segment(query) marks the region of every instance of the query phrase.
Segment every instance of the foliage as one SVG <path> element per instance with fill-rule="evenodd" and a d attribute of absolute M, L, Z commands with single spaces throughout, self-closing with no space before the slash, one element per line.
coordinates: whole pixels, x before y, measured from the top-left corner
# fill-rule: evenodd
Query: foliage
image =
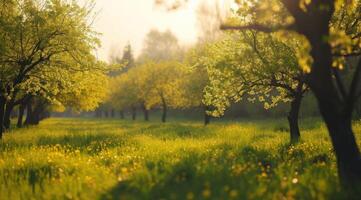
<path fill-rule="evenodd" d="M 149 109 L 159 106 L 165 101 L 167 105 L 173 108 L 180 108 L 184 106 L 185 97 L 184 96 L 183 80 L 185 72 L 181 63 L 174 61 L 162 61 L 157 63 L 150 60 L 142 64 L 131 69 L 127 72 L 117 77 L 112 80 L 112 91 L 110 103 L 114 105 L 117 108 L 122 109 L 133 106 L 140 105 L 144 106 Z"/>
<path fill-rule="evenodd" d="M 85 7 L 80 7 L 75 1 L 55 0 L 48 1 L 32 0 L 25 1 L 4 1 L 5 8 L 11 7 L 11 13 L 7 13 L 7 8 L 0 17 L 2 25 L 0 29 L 0 33 L 2 37 L 3 50 L 0 55 L 0 59 L 1 83 L 0 81 L 1 96 L 13 101 L 21 99 L 28 95 L 41 96 L 48 99 L 52 102 L 58 102 L 62 101 L 63 105 L 74 106 L 78 110 L 89 110 L 95 108 L 104 94 L 105 90 L 100 86 L 98 81 L 104 80 L 103 75 L 108 68 L 105 64 L 97 62 L 92 53 L 93 49 L 99 45 L 98 34 L 92 30 L 89 20 L 91 16 L 92 12 L 91 8 Z M 71 96 L 65 97 L 66 93 Z M 64 102 L 66 97 L 68 103 Z M 102 90 L 94 92 L 98 89 Z M 57 97 L 61 99 L 54 99 Z"/>
<path fill-rule="evenodd" d="M 207 45 L 207 49 L 205 55 L 199 55 L 198 62 L 206 66 L 210 81 L 206 88 L 205 100 L 206 104 L 215 106 L 217 109 L 212 113 L 217 116 L 223 115 L 226 108 L 230 106 L 231 101 L 239 102 L 245 95 L 248 100 L 253 102 L 257 100 L 263 102 L 266 109 L 276 106 L 280 102 L 287 102 L 292 100 L 296 95 L 298 86 L 301 84 L 302 89 L 300 92 L 301 95 L 308 90 L 303 84 L 304 80 L 303 73 L 299 70 L 295 50 L 298 40 L 289 40 L 287 44 L 283 41 L 274 36 L 250 31 L 244 31 L 246 32 L 230 34 L 222 40 Z"/>
<path fill-rule="evenodd" d="M 185 78 L 185 84 L 184 86 L 186 95 L 187 107 L 198 107 L 204 105 L 204 101 L 205 89 L 209 82 L 209 78 L 207 68 L 207 66 L 200 61 L 202 57 L 205 57 L 207 52 L 207 45 L 198 44 L 187 52 L 184 61 L 187 71 Z"/>

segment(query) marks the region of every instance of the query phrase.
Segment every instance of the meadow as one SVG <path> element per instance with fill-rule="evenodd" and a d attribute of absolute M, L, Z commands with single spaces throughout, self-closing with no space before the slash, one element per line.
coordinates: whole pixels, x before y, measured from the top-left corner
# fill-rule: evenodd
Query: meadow
<path fill-rule="evenodd" d="M 353 198 L 341 189 L 337 175 L 336 162 L 325 126 L 317 119 L 307 119 L 301 121 L 302 141 L 298 144 L 290 146 L 286 122 L 280 120 L 228 122 L 216 122 L 206 127 L 200 122 L 177 121 L 164 124 L 157 122 L 135 122 L 124 120 L 72 119 L 53 118 L 41 122 L 39 126 L 13 130 L 7 133 L 0 144 L 0 199 L 172 199 L 330 199 Z M 354 122 L 354 129 L 360 145 L 361 122 Z"/>

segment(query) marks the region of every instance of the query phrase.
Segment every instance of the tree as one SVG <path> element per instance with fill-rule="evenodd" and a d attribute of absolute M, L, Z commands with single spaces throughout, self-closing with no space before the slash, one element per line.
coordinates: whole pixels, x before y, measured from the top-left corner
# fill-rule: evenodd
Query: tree
<path fill-rule="evenodd" d="M 117 51 L 112 51 L 112 53 L 109 58 L 111 64 L 115 65 L 113 70 L 108 74 L 112 77 L 113 77 L 126 72 L 130 69 L 135 66 L 135 60 L 133 55 L 133 51 L 130 43 L 129 43 L 124 47 L 122 56 L 121 57 L 117 55 Z"/>
<path fill-rule="evenodd" d="M 273 16 L 277 16 L 280 12 L 287 13 L 288 24 L 281 20 L 277 23 L 268 23 L 264 20 L 256 21 L 254 20 L 247 24 L 226 26 L 222 29 L 244 30 L 247 29 L 254 29 L 265 32 L 273 32 L 279 30 L 294 31 L 305 38 L 305 43 L 304 54 L 299 59 L 301 66 L 310 72 L 306 75 L 306 81 L 317 98 L 318 103 L 321 114 L 327 126 L 337 160 L 339 176 L 343 185 L 356 186 L 361 182 L 361 161 L 360 152 L 356 142 L 354 133 L 352 129 L 352 114 L 355 108 L 355 103 L 360 95 L 361 63 L 360 58 L 348 89 L 344 83 L 343 83 L 339 74 L 343 67 L 340 63 L 340 57 L 356 55 L 360 55 L 360 20 L 360 1 L 324 0 L 313 0 L 309 1 L 295 0 L 284 0 L 280 1 L 259 1 L 252 5 L 252 10 L 261 8 L 260 4 L 265 3 L 273 7 L 266 6 L 270 11 Z M 336 27 L 335 21 L 344 24 L 345 29 L 341 30 Z M 277 9 L 270 9 L 275 7 L 276 5 Z M 310 50 L 308 55 L 306 50 Z M 305 63 L 306 60 L 310 61 Z"/>
<path fill-rule="evenodd" d="M 125 65 L 125 68 L 124 66 L 122 72 L 126 72 L 130 69 L 135 66 L 135 60 L 133 55 L 132 48 L 130 44 L 129 44 L 124 48 L 123 55 L 123 56 L 120 63 L 121 64 Z"/>
<path fill-rule="evenodd" d="M 126 109 L 127 108 L 122 106 L 116 105 L 116 100 L 114 99 L 116 95 L 113 95 L 113 93 L 117 93 L 120 89 L 117 89 L 118 80 L 114 77 L 119 77 L 123 74 L 127 72 L 135 66 L 135 62 L 131 46 L 130 44 L 127 44 L 124 48 L 122 57 L 118 56 L 116 51 L 113 50 L 112 53 L 109 58 L 112 68 L 108 74 L 110 78 L 110 83 L 108 99 L 106 99 L 102 105 L 97 108 L 96 113 L 97 117 L 101 117 L 101 113 L 105 111 L 105 116 L 108 117 L 109 115 L 109 109 L 110 111 L 110 116 L 113 117 L 115 116 L 115 110 L 118 110 L 121 117 L 122 118 L 124 118 L 124 109 Z M 132 109 L 133 115 L 133 119 L 135 118 L 135 114 L 134 109 Z"/>
<path fill-rule="evenodd" d="M 204 111 L 204 125 L 208 125 L 210 123 L 211 117 L 210 111 L 212 111 L 211 106 L 205 103 L 205 98 L 206 92 L 205 90 L 206 86 L 210 84 L 210 82 L 208 74 L 207 65 L 202 62 L 203 58 L 207 57 L 207 44 L 198 44 L 193 48 L 188 51 L 186 58 L 184 62 L 187 67 L 189 71 L 185 74 L 184 83 L 185 97 L 186 103 L 186 107 L 203 107 Z"/>
<path fill-rule="evenodd" d="M 71 71 L 89 71 L 94 65 L 88 63 L 95 60 L 91 52 L 99 43 L 97 35 L 92 29 L 89 22 L 89 18 L 91 14 L 91 9 L 86 7 L 80 7 L 74 2 L 70 2 L 62 0 L 41 1 L 39 0 L 31 0 L 27 1 L 3 1 L 3 8 L 8 9 L 12 12 L 6 12 L 2 10 L 0 18 L 1 24 L 0 33 L 2 37 L 1 43 L 3 48 L 0 55 L 1 72 L 0 91 L 0 136 L 2 136 L 4 122 L 4 115 L 6 114 L 6 123 L 10 122 L 8 116 L 11 111 L 29 93 L 22 88 L 26 82 L 38 83 L 33 88 L 42 87 L 48 83 L 37 76 L 43 72 L 58 68 Z M 34 76 L 41 81 L 36 82 L 32 82 Z"/>
<path fill-rule="evenodd" d="M 183 83 L 184 71 L 182 64 L 176 61 L 166 61 L 158 63 L 152 65 L 148 65 L 147 72 L 148 70 L 148 74 L 152 74 L 147 78 L 147 84 L 152 84 L 151 93 L 151 104 L 161 105 L 163 113 L 162 114 L 162 122 L 166 122 L 168 108 L 180 108 L 184 107 L 185 101 L 184 91 L 182 87 Z"/>
<path fill-rule="evenodd" d="M 160 106 L 162 109 L 162 121 L 166 123 L 168 108 L 179 108 L 185 105 L 184 89 L 182 88 L 183 84 L 183 79 L 185 72 L 181 63 L 174 61 L 163 61 L 158 63 L 148 60 L 142 64 L 131 69 L 127 72 L 115 78 L 112 84 L 114 89 L 115 89 L 111 96 L 111 104 L 119 109 L 130 108 L 134 111 L 138 105 L 141 107 L 143 111 L 145 120 L 149 121 L 149 110 L 155 107 Z"/>
<path fill-rule="evenodd" d="M 224 111 L 229 107 L 232 101 L 237 102 L 246 97 L 250 102 L 258 101 L 264 103 L 264 107 L 267 109 L 277 106 L 280 102 L 290 102 L 291 106 L 288 116 L 291 143 L 298 142 L 300 137 L 300 133 L 298 123 L 298 117 L 302 98 L 304 94 L 309 89 L 305 86 L 304 73 L 299 70 L 295 49 L 299 40 L 288 40 L 287 44 L 273 36 L 260 33 L 253 31 L 244 31 L 238 34 L 230 34 L 222 40 L 208 45 L 207 53 L 198 59 L 207 67 L 210 80 L 206 89 L 205 100 L 208 105 L 212 105 L 216 108 L 212 113 L 217 116 L 223 115 Z"/>
<path fill-rule="evenodd" d="M 167 60 L 172 60 L 177 58 L 181 55 L 180 51 L 180 47 L 178 43 L 178 39 L 176 37 L 171 31 L 159 32 L 158 30 L 154 29 L 148 33 L 144 42 L 144 46 L 141 54 L 138 59 L 141 62 L 145 62 L 149 60 L 152 60 L 156 62 Z"/>
<path fill-rule="evenodd" d="M 60 68 L 50 68 L 49 71 L 42 71 L 38 74 L 33 74 L 31 78 L 22 83 L 20 88 L 22 92 L 27 92 L 21 96 L 25 96 L 20 103 L 20 107 L 27 107 L 27 125 L 38 124 L 42 118 L 37 116 L 44 113 L 48 113 L 55 108 L 58 112 L 63 111 L 68 108 L 75 112 L 88 111 L 94 110 L 105 98 L 107 90 L 107 85 L 108 81 L 104 70 L 99 70 L 71 71 Z M 104 68 L 105 64 L 100 62 L 98 62 L 94 68 L 99 69 Z M 18 126 L 22 126 L 22 116 L 19 114 Z M 35 121 L 28 118 L 36 119 Z"/>
<path fill-rule="evenodd" d="M 139 67 L 138 78 L 137 83 L 139 86 L 138 95 L 140 95 L 142 101 L 145 108 L 151 108 L 160 105 L 162 108 L 162 122 L 166 122 L 168 108 L 179 108 L 184 106 L 184 91 L 182 88 L 183 82 L 184 70 L 182 64 L 176 61 L 164 61 L 156 63 L 151 61 L 148 61 L 143 65 Z"/>
<path fill-rule="evenodd" d="M 135 120 L 136 116 L 136 107 L 139 102 L 138 85 L 135 84 L 136 73 L 137 69 L 133 68 L 128 71 L 112 79 L 110 83 L 110 91 L 111 91 L 109 99 L 109 104 L 116 109 L 123 111 L 124 110 L 128 108 L 131 108 L 132 114 L 132 119 Z"/>

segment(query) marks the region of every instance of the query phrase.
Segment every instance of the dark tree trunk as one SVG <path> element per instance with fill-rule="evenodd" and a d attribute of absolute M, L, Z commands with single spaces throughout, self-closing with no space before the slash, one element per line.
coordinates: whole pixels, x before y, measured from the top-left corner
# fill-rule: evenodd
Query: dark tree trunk
<path fill-rule="evenodd" d="M 162 112 L 163 110 L 162 115 L 162 122 L 165 123 L 167 118 L 167 104 L 164 97 L 163 96 L 161 97 L 162 103 Z"/>
<path fill-rule="evenodd" d="M 115 116 L 115 110 L 113 109 L 111 109 L 111 117 L 114 118 Z"/>
<path fill-rule="evenodd" d="M 124 113 L 124 111 L 122 110 L 120 111 L 119 112 L 120 118 L 123 119 L 125 118 Z"/>
<path fill-rule="evenodd" d="M 104 111 L 105 117 L 106 118 L 110 117 L 109 116 L 109 114 L 108 110 L 106 110 Z"/>
<path fill-rule="evenodd" d="M 1 140 L 4 132 L 4 119 L 5 107 L 6 101 L 5 97 L 0 96 L 0 138 Z"/>
<path fill-rule="evenodd" d="M 5 129 L 10 129 L 11 121 L 11 114 L 14 107 L 14 101 L 12 100 L 8 102 L 7 102 L 5 107 L 4 120 L 4 125 Z"/>
<path fill-rule="evenodd" d="M 323 40 L 323 35 L 330 35 L 327 31 L 318 38 L 310 38 L 311 46 L 312 46 L 311 55 L 314 59 L 313 68 L 309 77 L 309 84 L 317 99 L 321 114 L 327 126 L 336 156 L 338 165 L 338 170 L 341 182 L 346 186 L 355 186 L 361 183 L 361 163 L 360 154 L 352 128 L 352 113 L 353 109 L 348 102 L 341 98 L 339 92 L 334 84 L 331 70 L 332 68 L 332 54 L 330 45 Z"/>
<path fill-rule="evenodd" d="M 290 141 L 291 143 L 295 143 L 299 142 L 300 138 L 300 133 L 298 121 L 299 117 L 299 112 L 301 104 L 302 96 L 297 96 L 292 100 L 291 104 L 291 108 L 289 113 L 288 118 L 290 133 Z"/>
<path fill-rule="evenodd" d="M 211 117 L 207 112 L 210 111 L 210 106 L 205 106 L 204 109 L 204 124 L 206 127 L 209 123 L 210 125 Z"/>
<path fill-rule="evenodd" d="M 134 106 L 131 107 L 132 116 L 132 120 L 135 121 L 136 119 L 136 107 Z"/>
<path fill-rule="evenodd" d="M 33 116 L 32 111 L 33 113 L 32 108 L 32 99 L 29 99 L 26 103 L 26 118 L 24 124 L 26 125 L 30 125 L 33 120 L 32 119 L 32 114 Z"/>
<path fill-rule="evenodd" d="M 40 122 L 42 120 L 49 117 L 50 115 L 50 114 L 46 109 L 46 101 L 39 99 L 33 102 L 33 106 L 31 110 L 32 111 L 28 113 L 30 114 L 29 119 L 27 125 L 38 125 Z"/>
<path fill-rule="evenodd" d="M 352 88 L 351 86 L 350 94 L 346 94 L 342 84 L 338 80 L 337 74 L 333 74 L 333 65 L 332 67 L 333 57 L 330 42 L 324 39 L 330 37 L 330 22 L 335 10 L 335 5 L 334 1 L 320 1 L 311 1 L 306 12 L 304 12 L 299 8 L 298 1 L 283 1 L 283 3 L 290 13 L 294 16 L 296 31 L 305 36 L 310 43 L 311 47 L 310 55 L 313 59 L 311 73 L 307 75 L 307 82 L 316 97 L 321 114 L 326 124 L 332 143 L 336 155 L 338 167 L 338 171 L 341 182 L 344 186 L 351 187 L 358 186 L 361 182 L 361 163 L 360 152 L 356 142 L 354 134 L 352 130 L 352 111 L 354 110 Z M 322 7 L 328 9 L 319 9 Z"/>
<path fill-rule="evenodd" d="M 17 123 L 17 127 L 20 128 L 23 126 L 23 117 L 25 109 L 25 104 L 23 103 L 22 102 L 19 106 L 19 110 Z"/>
<path fill-rule="evenodd" d="M 143 108 L 144 118 L 145 121 L 149 121 L 149 111 L 144 104 L 142 107 Z"/>

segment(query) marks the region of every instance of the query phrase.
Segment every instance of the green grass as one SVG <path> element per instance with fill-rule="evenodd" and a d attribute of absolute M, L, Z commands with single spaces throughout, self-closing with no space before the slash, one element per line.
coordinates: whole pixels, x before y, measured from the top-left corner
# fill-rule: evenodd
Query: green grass
<path fill-rule="evenodd" d="M 325 128 L 319 120 L 304 120 L 302 127 L 302 142 L 295 146 L 289 146 L 286 122 L 271 121 L 235 122 L 217 122 L 205 128 L 200 122 L 171 122 L 166 124 L 110 120 L 72 119 L 50 119 L 42 122 L 39 126 L 13 130 L 7 133 L 0 145 L 0 199 L 175 199 L 335 199 L 346 198 L 346 193 L 341 191 L 337 175 L 335 160 Z M 360 139 L 361 129 L 361 122 L 354 123 L 354 129 Z"/>

